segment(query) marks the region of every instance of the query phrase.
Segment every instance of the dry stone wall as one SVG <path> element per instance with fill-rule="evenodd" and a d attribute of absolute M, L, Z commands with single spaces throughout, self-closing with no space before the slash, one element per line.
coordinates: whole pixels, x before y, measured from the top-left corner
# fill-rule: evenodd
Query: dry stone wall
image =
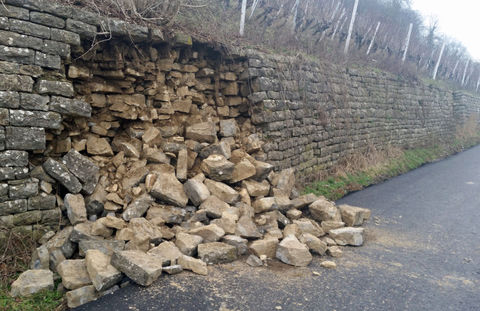
<path fill-rule="evenodd" d="M 270 163 L 278 169 L 295 167 L 300 177 L 306 178 L 317 170 L 330 167 L 343 157 L 366 148 L 371 145 L 381 149 L 389 145 L 405 147 L 421 146 L 434 138 L 450 138 L 454 133 L 456 125 L 461 124 L 473 114 L 478 114 L 480 106 L 479 98 L 465 93 L 453 93 L 448 90 L 418 82 L 406 81 L 401 77 L 367 68 L 346 68 L 336 65 L 263 54 L 256 52 L 249 55 L 249 75 L 252 82 L 252 93 L 249 97 L 253 104 L 251 119 L 265 140 L 264 150 Z"/>
<path fill-rule="evenodd" d="M 258 160 L 272 163 L 276 170 L 294 167 L 302 178 L 333 165 L 344 156 L 371 145 L 381 149 L 388 145 L 414 146 L 423 144 L 433 137 L 451 137 L 456 127 L 478 111 L 479 98 L 465 93 L 458 93 L 365 68 L 349 68 L 307 60 L 252 51 L 232 56 L 213 46 L 193 41 L 187 35 L 166 36 L 159 30 L 105 18 L 89 12 L 43 0 L 4 0 L 0 8 L 0 150 L 0 221 L 3 226 L 29 231 L 43 227 L 61 227 L 68 222 L 64 199 L 66 193 L 83 193 L 87 198 L 87 206 L 94 215 L 98 195 L 111 195 L 102 204 L 114 211 L 132 201 L 132 190 L 151 170 L 174 169 L 177 179 L 184 181 L 202 171 L 201 162 L 211 154 L 226 154 L 241 147 Z"/>

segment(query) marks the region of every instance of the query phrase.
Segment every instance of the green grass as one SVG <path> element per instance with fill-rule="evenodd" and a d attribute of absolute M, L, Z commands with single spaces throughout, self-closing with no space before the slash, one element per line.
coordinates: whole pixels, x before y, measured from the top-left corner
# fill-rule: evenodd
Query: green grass
<path fill-rule="evenodd" d="M 9 286 L 2 286 L 0 289 L 0 310 L 3 311 L 47 311 L 56 310 L 62 301 L 62 293 L 55 291 L 47 291 L 38 293 L 29 297 L 20 297 L 14 298 L 9 295 L 10 290 Z"/>
<path fill-rule="evenodd" d="M 437 147 L 420 148 L 403 151 L 400 156 L 389 160 L 385 163 L 376 167 L 343 176 L 332 176 L 325 179 L 313 183 L 305 187 L 304 193 L 312 193 L 324 196 L 328 199 L 333 200 L 338 200 L 350 192 L 360 190 L 368 186 L 384 180 L 404 173 L 419 167 L 424 164 L 444 156 L 446 152 L 445 148 Z"/>

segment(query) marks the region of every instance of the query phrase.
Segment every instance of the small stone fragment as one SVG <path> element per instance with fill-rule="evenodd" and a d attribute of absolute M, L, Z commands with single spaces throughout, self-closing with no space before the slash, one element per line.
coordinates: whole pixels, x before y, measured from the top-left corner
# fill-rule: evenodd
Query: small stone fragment
<path fill-rule="evenodd" d="M 320 263 L 320 266 L 325 267 L 323 268 L 335 269 L 337 266 L 335 262 L 331 261 L 324 261 Z"/>
<path fill-rule="evenodd" d="M 263 261 L 258 257 L 252 254 L 247 258 L 246 262 L 249 266 L 256 267 L 264 266 L 263 265 Z"/>

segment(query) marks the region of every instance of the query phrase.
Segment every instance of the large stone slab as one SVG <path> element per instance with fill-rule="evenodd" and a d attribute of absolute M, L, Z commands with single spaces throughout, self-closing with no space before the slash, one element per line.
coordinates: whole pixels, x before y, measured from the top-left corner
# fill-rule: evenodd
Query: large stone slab
<path fill-rule="evenodd" d="M 64 204 L 67 211 L 67 215 L 72 225 L 75 225 L 79 223 L 87 221 L 87 213 L 83 196 L 80 194 L 75 195 L 71 194 L 67 194 L 64 199 Z"/>
<path fill-rule="evenodd" d="M 190 200 L 195 206 L 199 206 L 201 204 L 210 197 L 210 192 L 206 186 L 201 182 L 195 179 L 189 179 L 188 181 L 183 184 L 185 192 Z"/>
<path fill-rule="evenodd" d="M 115 252 L 112 257 L 111 264 L 116 268 L 125 274 L 136 283 L 143 286 L 151 285 L 162 273 L 162 263 L 155 257 L 138 250 L 126 250 L 128 251 Z"/>
<path fill-rule="evenodd" d="M 239 201 L 240 197 L 239 193 L 235 190 L 229 186 L 223 183 L 208 179 L 207 178 L 204 182 L 204 183 L 212 195 L 214 195 L 223 201 L 229 204 L 233 204 Z"/>
<path fill-rule="evenodd" d="M 186 127 L 186 131 L 185 138 L 190 139 L 200 142 L 214 143 L 217 138 L 216 135 L 216 130 L 214 122 L 202 122 L 204 123 L 199 123 Z"/>
<path fill-rule="evenodd" d="M 341 215 L 338 209 L 333 202 L 329 201 L 323 197 L 322 197 L 309 205 L 309 210 L 313 218 L 317 221 L 341 221 Z"/>
<path fill-rule="evenodd" d="M 331 237 L 340 245 L 362 246 L 364 240 L 363 238 L 364 228 L 352 227 L 344 227 L 342 228 L 334 229 L 329 231 L 330 238 Z"/>
<path fill-rule="evenodd" d="M 113 286 L 119 282 L 122 278 L 122 273 L 110 264 L 110 256 L 109 256 L 98 250 L 88 250 L 85 256 L 85 260 L 88 274 L 94 286 L 97 291 L 102 291 L 107 289 Z"/>
<path fill-rule="evenodd" d="M 283 262 L 287 264 L 299 267 L 303 267 L 308 265 L 312 260 L 313 258 L 309 251 L 308 247 L 304 244 L 299 241 L 294 235 L 289 235 L 280 242 L 276 251 L 276 257 Z"/>
<path fill-rule="evenodd" d="M 77 151 L 75 149 L 71 149 L 63 158 L 63 160 L 70 172 L 74 174 L 83 184 L 83 191 L 88 194 L 92 194 L 97 184 L 99 177 L 99 170 L 98 166 L 93 163 L 89 158 L 81 154 Z"/>
<path fill-rule="evenodd" d="M 174 174 L 170 173 L 159 173 L 156 181 L 150 193 L 154 197 L 173 205 L 181 207 L 185 207 L 188 201 L 188 198 L 185 192 L 182 184 L 177 179 Z"/>
<path fill-rule="evenodd" d="M 199 244 L 203 242 L 203 237 L 196 235 L 189 234 L 181 232 L 176 235 L 176 239 L 175 244 L 180 250 L 183 254 L 190 256 L 193 256 L 197 254 L 197 248 Z"/>
<path fill-rule="evenodd" d="M 12 283 L 10 292 L 13 297 L 24 296 L 29 296 L 45 290 L 53 290 L 54 287 L 53 274 L 50 270 L 45 270 L 40 269 L 36 270 L 28 270 L 24 272 Z"/>
<path fill-rule="evenodd" d="M 7 126 L 5 129 L 5 145 L 7 149 L 20 150 L 44 150 L 46 145 L 45 129 L 36 127 L 17 127 Z"/>
<path fill-rule="evenodd" d="M 369 209 L 343 204 L 338 207 L 340 211 L 342 217 L 342 221 L 349 227 L 357 226 L 361 226 L 365 220 L 367 220 L 370 218 L 371 212 Z"/>
<path fill-rule="evenodd" d="M 57 267 L 57 271 L 62 278 L 62 283 L 65 288 L 73 290 L 84 286 L 89 285 L 92 283 L 88 274 L 86 264 L 84 259 L 73 259 L 71 260 L 65 260 L 60 263 Z"/>
<path fill-rule="evenodd" d="M 43 167 L 46 172 L 53 178 L 59 182 L 68 189 L 71 193 L 75 194 L 79 193 L 82 189 L 82 185 L 78 179 L 69 171 L 65 165 L 50 158 L 44 162 Z"/>
<path fill-rule="evenodd" d="M 225 263 L 231 262 L 237 259 L 237 251 L 236 247 L 225 243 L 219 242 L 211 242 L 207 243 L 198 245 L 198 257 L 202 260 L 208 264 L 212 264 Z"/>

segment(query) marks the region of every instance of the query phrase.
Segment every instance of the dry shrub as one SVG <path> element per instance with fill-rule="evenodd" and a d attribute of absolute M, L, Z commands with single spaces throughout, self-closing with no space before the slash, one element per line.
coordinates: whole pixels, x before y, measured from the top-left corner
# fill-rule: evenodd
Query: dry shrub
<path fill-rule="evenodd" d="M 0 286 L 3 286 L 7 284 L 20 272 L 25 271 L 31 259 L 32 250 L 37 246 L 33 235 L 29 234 L 16 232 L 5 228 L 0 228 Z"/>
<path fill-rule="evenodd" d="M 478 137 L 479 133 L 478 117 L 476 114 L 472 114 L 462 125 L 457 126 L 455 135 L 458 140 L 462 141 L 466 141 L 472 138 Z"/>
<path fill-rule="evenodd" d="M 370 144 L 365 150 L 346 156 L 335 165 L 328 173 L 331 176 L 336 176 L 345 177 L 349 174 L 357 173 L 359 172 L 377 168 L 383 165 L 391 159 L 396 158 L 402 155 L 402 152 L 400 148 L 389 146 L 382 150 L 377 149 L 374 145 Z"/>

